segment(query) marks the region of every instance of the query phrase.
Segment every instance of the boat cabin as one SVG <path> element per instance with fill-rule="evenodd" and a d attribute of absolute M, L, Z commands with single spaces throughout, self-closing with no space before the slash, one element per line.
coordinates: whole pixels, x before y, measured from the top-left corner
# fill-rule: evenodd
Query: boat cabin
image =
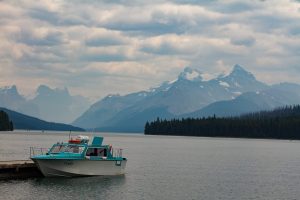
<path fill-rule="evenodd" d="M 122 156 L 122 149 L 118 149 L 114 150 L 111 145 L 104 145 L 102 144 L 103 140 L 103 137 L 94 137 L 92 144 L 89 145 L 89 139 L 85 136 L 80 136 L 74 139 L 73 138 L 68 141 L 68 143 L 58 143 L 54 144 L 47 154 L 48 155 L 52 157 L 61 158 L 65 158 L 67 157 L 71 159 L 74 158 L 80 158 L 93 159 L 91 160 L 98 159 L 112 159 L 121 158 Z"/>

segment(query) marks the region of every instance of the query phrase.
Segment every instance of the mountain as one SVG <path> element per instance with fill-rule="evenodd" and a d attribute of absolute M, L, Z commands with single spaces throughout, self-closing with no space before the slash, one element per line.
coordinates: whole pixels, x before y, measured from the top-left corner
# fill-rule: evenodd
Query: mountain
<path fill-rule="evenodd" d="M 237 64 L 229 75 L 206 81 L 203 77 L 202 73 L 197 70 L 189 68 L 185 68 L 183 72 L 179 74 L 178 78 L 172 82 L 162 84 L 158 89 L 159 91 L 152 95 L 151 95 L 134 105 L 134 112 L 155 107 L 166 107 L 169 112 L 175 115 L 180 115 L 186 113 L 192 112 L 209 104 L 221 100 L 231 99 L 242 93 L 254 90 L 260 90 L 266 87 L 266 85 L 256 80 L 252 74 L 244 70 L 239 66 Z M 164 90 L 159 88 L 163 86 Z M 240 78 L 241 75 L 244 78 Z M 249 85 L 253 85 L 250 88 Z"/>
<path fill-rule="evenodd" d="M 29 101 L 30 102 L 38 107 L 39 113 L 38 117 L 39 117 L 45 120 L 58 122 L 69 123 L 73 121 L 85 111 L 89 108 L 89 103 L 87 99 L 81 96 L 71 96 L 67 88 L 61 89 L 56 88 L 52 89 L 44 85 L 40 85 L 37 90 L 35 98 Z"/>
<path fill-rule="evenodd" d="M 224 101 L 219 101 L 211 104 L 197 111 L 181 116 L 182 117 L 188 117 L 197 118 L 211 116 L 215 115 L 218 117 L 236 116 L 244 114 L 249 113 L 255 112 L 263 110 L 272 110 L 275 108 L 282 107 L 288 105 L 295 105 L 300 103 L 300 85 L 296 84 L 288 83 L 282 83 L 271 86 L 267 89 L 261 91 L 253 92 L 248 92 L 243 94 L 232 100 Z"/>
<path fill-rule="evenodd" d="M 21 113 L 43 119 L 49 121 L 61 122 L 65 123 L 69 123 L 73 121 L 85 111 L 89 108 L 90 103 L 87 99 L 81 96 L 71 96 L 67 88 L 61 89 L 52 89 L 47 86 L 43 85 L 39 86 L 33 99 L 27 99 L 21 95 L 19 93 L 16 86 L 14 84 L 13 86 L 0 88 L 0 107 L 4 107 Z"/>
<path fill-rule="evenodd" d="M 95 128 L 99 126 L 99 124 L 103 124 L 104 126 L 108 126 L 105 124 L 108 124 L 109 120 L 113 117 L 119 112 L 133 105 L 147 96 L 147 92 L 138 92 L 140 93 L 135 93 L 123 96 L 117 95 L 108 95 L 108 96 L 92 105 L 83 115 L 76 119 L 73 123 L 75 125 L 82 125 L 82 127 L 87 128 Z"/>
<path fill-rule="evenodd" d="M 34 130 L 47 130 L 66 131 L 84 131 L 84 129 L 83 129 L 69 125 L 60 123 L 56 123 L 44 121 L 37 118 L 26 115 L 4 108 L 0 108 L 0 110 L 1 110 L 7 113 L 10 119 L 13 123 L 14 129 Z"/>
<path fill-rule="evenodd" d="M 112 121 L 106 124 L 106 126 L 96 127 L 95 130 L 100 131 L 104 131 L 123 132 L 139 132 L 143 131 L 145 123 L 148 121 L 152 121 L 156 119 L 159 115 L 160 118 L 166 119 L 170 119 L 176 117 L 176 116 L 168 111 L 166 107 L 153 107 L 141 111 L 141 112 L 132 113 L 128 113 L 126 109 L 118 113 L 119 114 L 112 119 L 115 121 Z"/>
<path fill-rule="evenodd" d="M 223 100 L 230 100 L 245 92 L 263 90 L 269 86 L 261 82 L 257 81 L 253 75 L 245 70 L 240 65 L 235 65 L 230 74 L 221 76 L 210 80 L 206 80 L 200 71 L 187 67 L 181 72 L 175 81 L 165 82 L 158 87 L 152 88 L 148 91 L 144 91 L 123 96 L 117 96 L 113 97 L 109 96 L 92 105 L 84 114 L 74 121 L 73 125 L 81 126 L 85 128 L 105 130 L 134 131 L 142 131 L 146 121 L 154 120 L 158 117 L 171 118 L 196 111 L 212 103 Z"/>
<path fill-rule="evenodd" d="M 10 87 L 9 86 L 1 88 L 0 89 L 0 105 L 1 107 L 5 107 L 9 109 L 15 110 L 22 113 L 29 114 L 27 115 L 39 116 L 39 112 L 38 107 L 34 104 L 30 102 L 29 102 L 21 95 L 19 93 L 16 86 L 14 85 Z"/>
<path fill-rule="evenodd" d="M 255 76 L 251 73 L 245 70 L 242 66 L 238 65 L 234 65 L 233 69 L 229 75 L 227 76 L 221 76 L 217 79 L 219 83 L 225 86 L 227 84 L 229 85 L 229 89 L 233 92 L 239 93 L 240 92 L 242 93 L 250 91 L 257 91 L 268 87 L 263 83 L 256 80 Z"/>

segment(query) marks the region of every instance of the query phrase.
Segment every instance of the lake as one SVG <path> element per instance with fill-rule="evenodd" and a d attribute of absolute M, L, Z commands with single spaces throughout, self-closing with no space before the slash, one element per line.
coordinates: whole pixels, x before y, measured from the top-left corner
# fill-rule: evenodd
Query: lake
<path fill-rule="evenodd" d="M 230 200 L 235 199 L 300 199 L 300 141 L 274 140 L 210 138 L 194 137 L 154 136 L 127 134 L 109 134 L 93 133 L 97 135 L 103 135 L 105 144 L 111 144 L 117 148 L 123 148 L 123 155 L 128 158 L 125 176 L 106 177 L 60 178 L 38 178 L 23 180 L 0 181 L 0 199 L 103 199 L 107 200 L 128 199 L 143 199 L 147 200 L 158 199 L 201 199 L 205 200 L 226 199 Z M 30 132 L 14 131 L 14 132 L 0 132 L 0 160 L 28 159 L 30 146 L 51 147 L 53 143 L 67 141 L 69 132 Z M 88 132 L 83 135 L 93 135 Z"/>

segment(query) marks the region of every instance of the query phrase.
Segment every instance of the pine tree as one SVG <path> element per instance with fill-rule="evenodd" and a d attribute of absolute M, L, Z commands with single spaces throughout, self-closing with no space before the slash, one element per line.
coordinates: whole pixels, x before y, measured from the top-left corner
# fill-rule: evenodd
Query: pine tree
<path fill-rule="evenodd" d="M 1 110 L 0 113 L 0 131 L 12 131 L 13 129 L 13 122 L 9 120 L 9 117 L 6 112 L 5 112 Z"/>

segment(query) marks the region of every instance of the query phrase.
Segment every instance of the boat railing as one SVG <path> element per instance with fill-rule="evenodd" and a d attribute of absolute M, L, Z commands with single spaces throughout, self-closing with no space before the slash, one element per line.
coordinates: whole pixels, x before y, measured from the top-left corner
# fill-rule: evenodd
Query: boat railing
<path fill-rule="evenodd" d="M 122 153 L 123 149 L 119 148 L 112 148 L 111 151 L 113 157 L 121 158 L 122 157 Z"/>
<path fill-rule="evenodd" d="M 48 153 L 49 149 L 48 148 L 34 147 L 30 147 L 30 157 L 40 155 L 46 155 L 44 154 Z"/>

